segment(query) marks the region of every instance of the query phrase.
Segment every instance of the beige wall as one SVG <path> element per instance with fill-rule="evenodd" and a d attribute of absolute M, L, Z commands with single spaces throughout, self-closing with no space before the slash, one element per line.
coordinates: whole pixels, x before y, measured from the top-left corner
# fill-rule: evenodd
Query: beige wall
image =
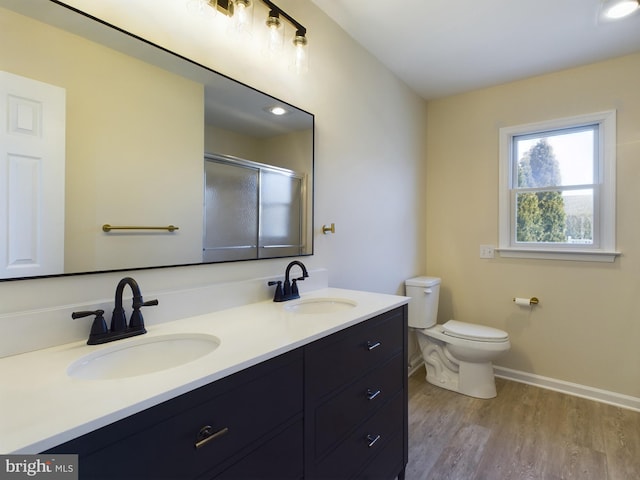
<path fill-rule="evenodd" d="M 312 163 L 309 158 L 309 152 L 313 152 L 313 133 L 312 129 L 294 132 L 267 137 L 253 137 L 210 125 L 205 125 L 204 142 L 206 153 L 214 153 L 234 156 L 244 159 L 288 169 L 308 175 L 313 173 L 310 169 Z"/>
<path fill-rule="evenodd" d="M 205 125 L 204 142 L 206 153 L 214 153 L 234 156 L 245 159 L 256 161 L 260 154 L 260 142 L 257 138 L 209 125 Z"/>
<path fill-rule="evenodd" d="M 428 273 L 443 278 L 439 322 L 452 318 L 494 326 L 509 331 L 513 349 L 496 363 L 504 367 L 633 396 L 640 397 L 640 308 L 636 300 L 640 297 L 640 224 L 637 194 L 640 175 L 640 54 L 428 102 L 427 230 L 427 253 Z M 600 111 L 617 108 L 617 249 L 623 253 L 613 264 L 565 261 L 510 259 L 498 257 L 490 260 L 479 259 L 479 245 L 498 243 L 498 128 Z M 530 311 L 513 305 L 511 298 L 538 296 L 541 303 Z"/>

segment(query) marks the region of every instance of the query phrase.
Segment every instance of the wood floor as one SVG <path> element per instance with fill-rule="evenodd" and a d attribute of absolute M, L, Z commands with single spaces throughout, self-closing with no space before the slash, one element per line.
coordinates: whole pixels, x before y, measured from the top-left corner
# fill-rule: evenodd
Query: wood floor
<path fill-rule="evenodd" d="M 405 480 L 519 480 L 524 479 L 547 480 L 567 479 L 590 480 L 640 480 L 640 413 L 503 379 L 496 379 L 498 397 L 488 400 L 475 399 L 430 385 L 425 380 L 425 372 L 422 368 L 409 378 L 409 459 Z"/>

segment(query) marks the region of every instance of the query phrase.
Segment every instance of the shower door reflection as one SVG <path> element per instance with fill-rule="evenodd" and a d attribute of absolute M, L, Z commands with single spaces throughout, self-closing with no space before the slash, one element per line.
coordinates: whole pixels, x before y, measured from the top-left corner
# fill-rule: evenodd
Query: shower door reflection
<path fill-rule="evenodd" d="M 303 251 L 303 226 L 302 215 L 304 211 L 305 176 L 290 170 L 224 155 L 206 154 L 205 159 L 205 192 L 203 262 L 214 262 L 301 255 Z"/>

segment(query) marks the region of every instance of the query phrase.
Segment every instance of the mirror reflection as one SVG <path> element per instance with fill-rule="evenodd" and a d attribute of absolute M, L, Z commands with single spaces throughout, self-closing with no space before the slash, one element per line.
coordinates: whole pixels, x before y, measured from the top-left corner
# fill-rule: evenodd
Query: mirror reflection
<path fill-rule="evenodd" d="M 0 183 L 7 194 L 0 199 L 0 275 L 2 279 L 304 255 L 312 254 L 313 116 L 308 113 L 70 9 L 52 0 L 0 0 L 0 44 L 7 46 L 0 54 L 0 150 Z M 103 230 L 104 224 L 139 228 Z M 274 106 L 285 109 L 280 116 L 270 113 Z"/>

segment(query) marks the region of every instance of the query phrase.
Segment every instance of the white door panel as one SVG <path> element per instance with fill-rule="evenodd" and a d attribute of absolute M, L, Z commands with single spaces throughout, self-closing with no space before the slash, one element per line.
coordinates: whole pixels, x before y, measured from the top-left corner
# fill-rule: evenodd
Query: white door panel
<path fill-rule="evenodd" d="M 7 278 L 64 273 L 64 205 L 65 167 L 65 110 L 66 94 L 65 89 L 6 72 L 0 72 L 0 278 Z"/>

